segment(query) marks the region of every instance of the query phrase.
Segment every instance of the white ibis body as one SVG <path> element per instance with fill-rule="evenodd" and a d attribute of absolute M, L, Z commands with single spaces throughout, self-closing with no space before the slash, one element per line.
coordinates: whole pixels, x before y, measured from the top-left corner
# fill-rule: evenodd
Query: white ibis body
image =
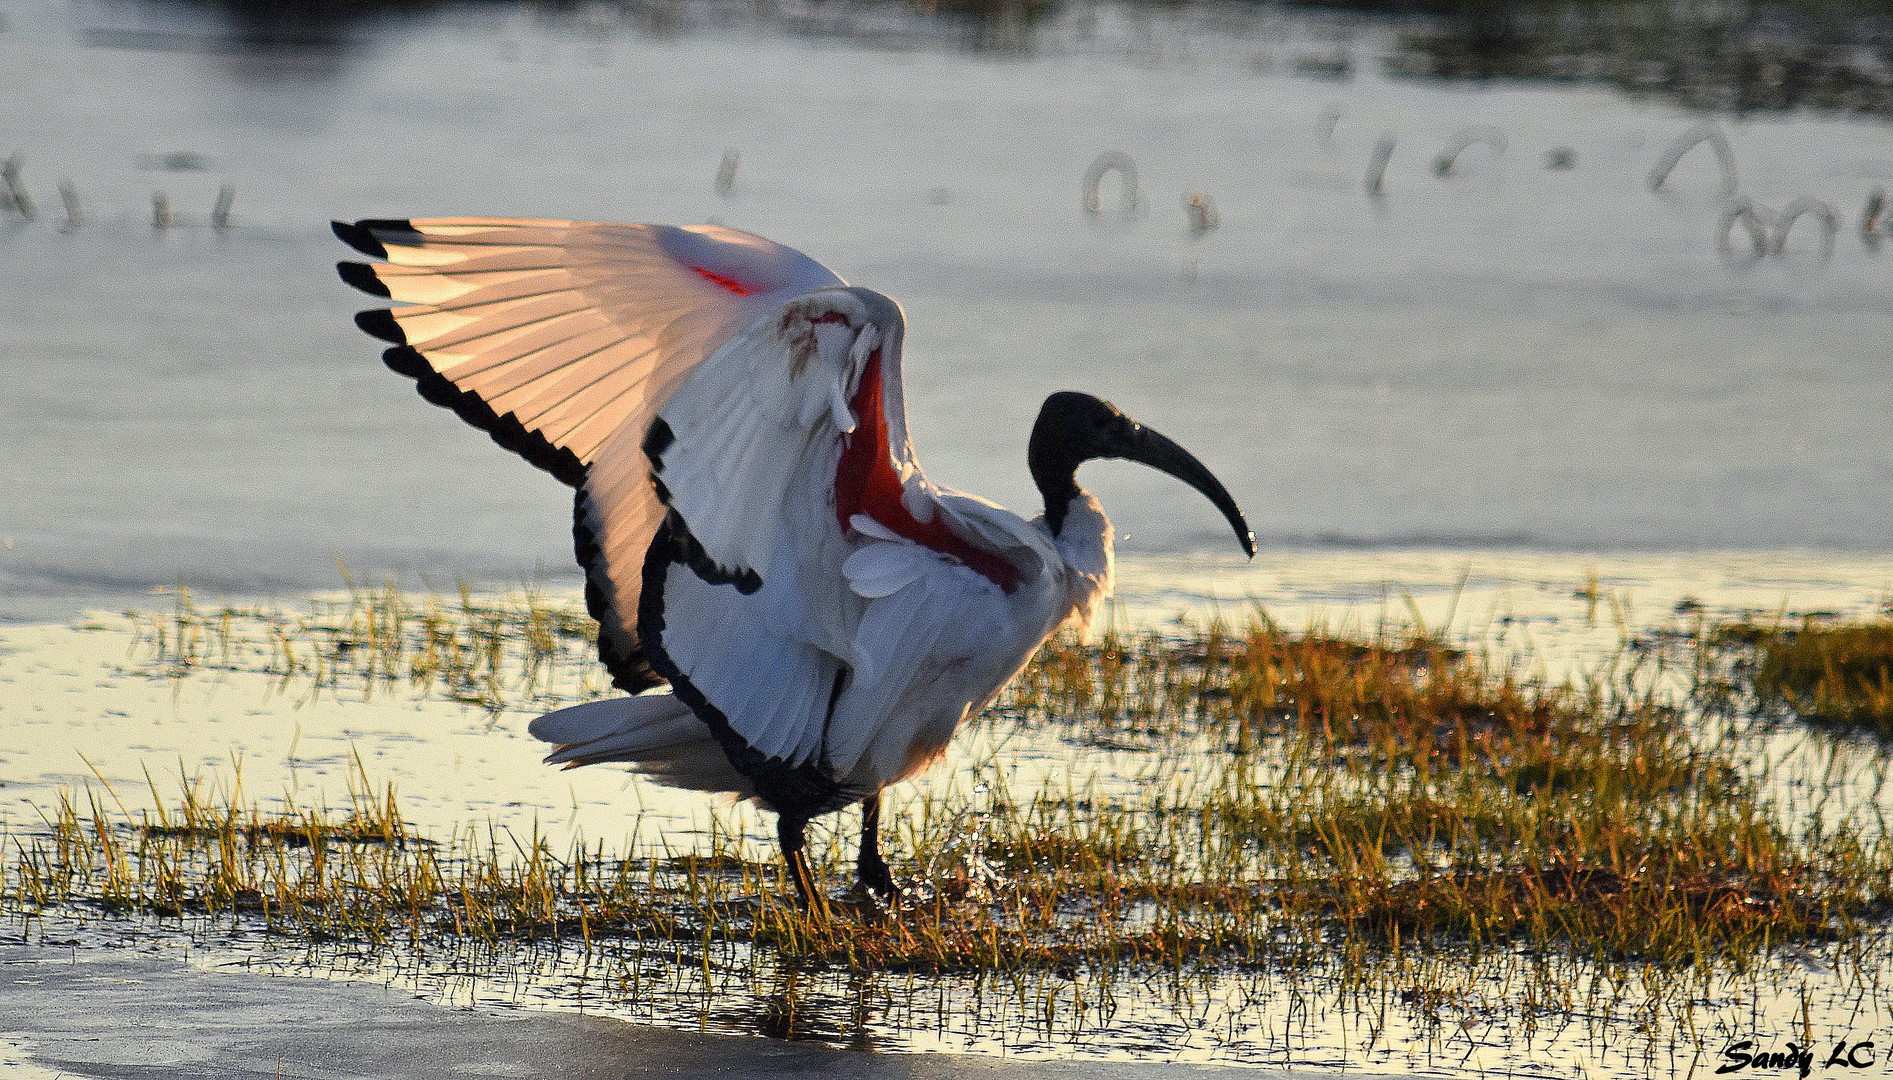
<path fill-rule="evenodd" d="M 603 661 L 623 696 L 542 715 L 529 730 L 557 747 L 545 760 L 570 766 L 620 760 L 668 785 L 754 798 L 777 814 L 786 867 L 806 904 L 818 896 L 802 848 L 809 819 L 860 802 L 864 815 L 858 872 L 868 889 L 891 895 L 895 885 L 876 843 L 880 790 L 937 760 L 961 723 L 984 707 L 1064 621 L 1089 618 L 1113 588 L 1112 533 L 1102 509 L 1074 480 L 1079 464 L 1098 457 L 1126 457 L 1172 473 L 1209 497 L 1253 556 L 1253 539 L 1235 502 L 1205 467 L 1180 447 L 1091 396 L 1066 391 L 1048 397 L 1029 440 L 1028 463 L 1046 508 L 1031 520 L 931 482 L 918 467 L 906 430 L 900 367 L 903 314 L 887 296 L 848 284 L 802 253 L 737 230 L 502 219 L 337 222 L 337 235 L 380 263 L 340 263 L 346 282 L 407 306 L 362 312 L 358 325 L 393 344 L 384 359 L 421 392 L 576 489 L 574 537 Z"/>

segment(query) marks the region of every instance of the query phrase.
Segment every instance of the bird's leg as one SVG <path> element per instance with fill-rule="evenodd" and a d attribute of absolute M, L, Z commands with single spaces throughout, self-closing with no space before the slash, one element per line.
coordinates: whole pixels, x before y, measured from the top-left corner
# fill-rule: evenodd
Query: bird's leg
<path fill-rule="evenodd" d="M 889 868 L 879 851 L 878 835 L 881 795 L 877 792 L 862 799 L 862 829 L 857 866 L 858 879 L 864 887 L 877 896 L 890 901 L 898 898 L 899 891 L 893 879 Z"/>
<path fill-rule="evenodd" d="M 812 915 L 826 915 L 826 902 L 817 891 L 805 853 L 807 819 L 778 815 L 778 835 L 779 843 L 788 872 L 798 891 L 804 911 Z"/>

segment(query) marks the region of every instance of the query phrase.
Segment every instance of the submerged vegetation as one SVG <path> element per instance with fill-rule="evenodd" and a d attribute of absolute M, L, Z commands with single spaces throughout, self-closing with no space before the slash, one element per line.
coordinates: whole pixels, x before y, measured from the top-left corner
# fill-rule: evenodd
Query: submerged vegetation
<path fill-rule="evenodd" d="M 358 759 L 346 811 L 245 802 L 240 783 L 218 791 L 186 778 L 182 794 L 134 816 L 111 791 L 65 798 L 34 834 L 10 836 L 0 860 L 0 909 L 25 919 L 104 915 L 179 920 L 309 945 L 344 941 L 411 950 L 577 950 L 586 971 L 605 963 L 607 995 L 644 1003 L 664 984 L 698 993 L 823 971 L 840 981 L 929 979 L 1002 1014 L 1105 1024 L 1118 990 L 1160 974 L 1187 997 L 1191 980 L 1312 979 L 1431 1017 L 1489 1012 L 1569 1018 L 1579 999 L 1636 997 L 1638 1009 L 1681 1009 L 1786 950 L 1823 952 L 1877 985 L 1893 898 L 1893 859 L 1880 814 L 1807 824 L 1775 799 L 1743 734 L 1706 716 L 1784 707 L 1815 722 L 1885 720 L 1892 631 L 1887 626 L 1702 624 L 1661 648 L 1631 648 L 1589 680 L 1555 684 L 1521 676 L 1424 632 L 1288 633 L 1259 616 L 1245 626 L 1057 640 L 1048 645 L 974 732 L 991 742 L 972 792 L 919 790 L 891 819 L 890 854 L 907 894 L 893 911 L 854 896 L 826 923 L 798 912 L 773 860 L 752 861 L 729 836 L 692 837 L 677 851 L 566 850 L 478 825 L 450 837 L 420 837 Z M 363 696 L 406 690 L 492 709 L 532 709 L 602 692 L 582 614 L 536 597 L 413 601 L 392 589 L 361 590 L 303 613 L 197 610 L 184 592 L 170 615 L 139 617 L 139 649 L 153 673 L 178 680 L 209 672 L 260 672 L 282 693 Z M 1072 761 L 1111 761 L 1112 778 L 1009 770 L 1005 747 L 1017 739 L 1070 748 Z M 821 870 L 831 884 L 848 879 L 836 844 Z M 796 1013 L 793 996 L 769 1005 L 775 1024 Z"/>

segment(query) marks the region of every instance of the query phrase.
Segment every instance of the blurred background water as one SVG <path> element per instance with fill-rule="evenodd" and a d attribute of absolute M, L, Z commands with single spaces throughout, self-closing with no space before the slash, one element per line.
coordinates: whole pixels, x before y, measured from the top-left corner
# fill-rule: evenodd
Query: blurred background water
<path fill-rule="evenodd" d="M 1893 370 L 1886 353 L 1893 257 L 1865 221 L 1872 193 L 1893 181 L 1893 21 L 1868 4 L 1356 4 L 1345 10 L 1274 4 L 996 3 L 168 4 L 0 0 L 0 143 L 17 185 L 0 197 L 0 619 L 60 618 L 186 579 L 202 594 L 297 594 L 338 584 L 337 560 L 361 577 L 573 587 L 566 491 L 413 394 L 349 320 L 368 301 L 336 280 L 329 218 L 485 215 L 730 224 L 794 245 L 908 311 L 907 400 L 920 457 L 936 480 L 1032 511 L 1023 441 L 1042 396 L 1065 386 L 1098 393 L 1199 452 L 1243 503 L 1269 559 L 1340 553 L 1525 553 L 1536 558 L 1791 552 L 1868 569 L 1893 565 Z M 1235 560 L 1215 512 L 1167 478 L 1107 462 L 1086 468 L 1133 558 Z M 1676 140 L 1703 125 L 1713 134 L 1653 184 Z M 1107 153 L 1135 168 L 1107 170 L 1090 210 L 1087 172 Z"/>

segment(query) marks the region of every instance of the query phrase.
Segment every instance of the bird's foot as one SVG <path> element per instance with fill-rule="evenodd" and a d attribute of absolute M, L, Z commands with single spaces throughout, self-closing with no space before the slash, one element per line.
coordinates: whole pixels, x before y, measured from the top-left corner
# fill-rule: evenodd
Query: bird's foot
<path fill-rule="evenodd" d="M 891 906 L 897 905 L 903 893 L 896 883 L 886 862 L 878 857 L 870 858 L 865 855 L 857 864 L 857 879 L 856 888 L 868 893 Z"/>
<path fill-rule="evenodd" d="M 863 875 L 849 891 L 848 898 L 857 905 L 857 910 L 865 922 L 873 922 L 911 906 L 911 895 L 896 884 L 890 875 L 872 878 Z"/>

